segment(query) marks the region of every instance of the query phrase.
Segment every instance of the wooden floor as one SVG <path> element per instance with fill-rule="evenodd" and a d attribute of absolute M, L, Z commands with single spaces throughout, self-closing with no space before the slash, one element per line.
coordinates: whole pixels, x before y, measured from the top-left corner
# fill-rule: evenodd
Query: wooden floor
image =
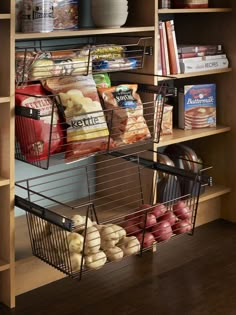
<path fill-rule="evenodd" d="M 17 297 L 17 306 L 15 310 L 8 310 L 0 305 L 0 315 L 7 315 L 96 315 L 176 315 L 236 315 L 236 225 L 220 220 L 208 224 L 197 228 L 193 237 L 186 235 L 162 245 L 155 254 L 145 253 L 143 257 L 135 257 L 122 263 L 111 264 L 99 271 L 88 274 L 79 283 L 73 280 L 65 279 Z"/>

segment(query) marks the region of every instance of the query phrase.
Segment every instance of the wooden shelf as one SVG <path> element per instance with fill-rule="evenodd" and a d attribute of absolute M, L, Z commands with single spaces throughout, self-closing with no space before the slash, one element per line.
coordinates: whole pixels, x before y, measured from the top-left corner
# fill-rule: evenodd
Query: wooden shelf
<path fill-rule="evenodd" d="M 66 37 L 85 36 L 96 35 L 111 34 L 132 33 L 141 32 L 154 31 L 156 27 L 152 26 L 147 26 L 143 27 L 130 27 L 114 28 L 108 29 L 110 28 L 100 28 L 88 29 L 61 31 L 56 31 L 48 33 L 16 33 L 15 35 L 15 39 L 17 40 L 32 39 L 38 39 L 42 38 L 45 39 L 49 38 Z"/>
<path fill-rule="evenodd" d="M 11 17 L 11 15 L 9 14 L 0 14 L 0 20 L 3 19 L 10 19 Z"/>
<path fill-rule="evenodd" d="M 195 13 L 221 13 L 232 12 L 232 8 L 200 8 L 198 9 L 160 9 L 158 10 L 158 14 L 173 14 L 180 13 L 178 14 Z"/>
<path fill-rule="evenodd" d="M 160 147 L 172 144 L 178 143 L 195 139 L 199 138 L 206 137 L 223 133 L 230 131 L 232 129 L 229 127 L 222 126 L 218 126 L 215 128 L 207 128 L 190 130 L 174 129 L 172 135 L 169 135 L 161 136 L 160 142 L 157 145 L 157 147 Z"/>
<path fill-rule="evenodd" d="M 170 80 L 175 79 L 182 79 L 191 77 L 202 76 L 208 75 L 217 74 L 227 73 L 232 71 L 232 68 L 227 68 L 225 69 L 214 70 L 208 71 L 203 71 L 199 72 L 187 73 L 181 74 L 171 75 L 168 77 L 158 77 L 158 81 Z"/>
<path fill-rule="evenodd" d="M 10 180 L 8 179 L 6 179 L 2 177 L 0 177 L 0 187 L 3 186 L 9 185 L 10 184 Z"/>
<path fill-rule="evenodd" d="M 10 268 L 10 264 L 9 264 L 4 261 L 0 259 L 0 272 L 3 271 L 8 270 Z"/>
<path fill-rule="evenodd" d="M 212 187 L 207 187 L 205 192 L 204 193 L 200 195 L 199 202 L 204 202 L 209 200 L 212 199 L 219 197 L 223 195 L 231 192 L 231 189 L 222 185 L 215 185 Z"/>
<path fill-rule="evenodd" d="M 10 97 L 0 97 L 0 103 L 5 103 L 10 102 Z"/>

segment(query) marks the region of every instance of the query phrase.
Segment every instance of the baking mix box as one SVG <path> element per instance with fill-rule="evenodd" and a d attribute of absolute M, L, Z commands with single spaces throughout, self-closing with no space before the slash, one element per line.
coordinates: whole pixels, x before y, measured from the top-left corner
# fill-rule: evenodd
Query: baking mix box
<path fill-rule="evenodd" d="M 194 129 L 210 127 L 216 127 L 216 84 L 202 84 L 200 85 L 188 85 L 184 86 L 183 90 L 179 92 L 178 97 L 178 124 L 179 128 L 184 129 Z"/>

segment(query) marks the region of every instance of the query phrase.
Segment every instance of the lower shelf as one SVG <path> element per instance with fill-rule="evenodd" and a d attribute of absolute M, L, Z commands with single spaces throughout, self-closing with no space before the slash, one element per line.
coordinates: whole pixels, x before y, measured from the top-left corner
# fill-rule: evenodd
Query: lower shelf
<path fill-rule="evenodd" d="M 9 264 L 4 261 L 0 259 L 0 271 L 4 271 L 9 269 L 10 268 L 10 264 Z"/>
<path fill-rule="evenodd" d="M 206 189 L 205 193 L 201 194 L 199 200 L 199 202 L 204 202 L 209 200 L 212 199 L 219 197 L 223 195 L 231 192 L 231 189 L 222 185 L 216 185 L 212 187 L 206 187 Z"/>
<path fill-rule="evenodd" d="M 0 177 L 0 187 L 3 186 L 9 185 L 10 184 L 10 180 L 8 179 L 6 179 L 2 177 Z"/>

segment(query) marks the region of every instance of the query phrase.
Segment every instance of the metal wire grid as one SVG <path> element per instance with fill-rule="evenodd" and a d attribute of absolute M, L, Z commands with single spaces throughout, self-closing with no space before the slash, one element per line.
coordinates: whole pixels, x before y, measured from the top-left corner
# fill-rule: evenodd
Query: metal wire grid
<path fill-rule="evenodd" d="M 167 200 L 163 201 L 163 196 L 157 195 L 157 202 L 161 201 L 168 211 L 173 211 L 173 207 L 181 200 L 185 202 L 189 210 L 189 217 L 190 227 L 188 232 L 193 233 L 200 189 L 202 183 L 199 174 L 194 174 L 171 167 L 164 167 L 164 172 L 160 166 L 148 159 L 148 167 L 150 172 L 146 172 L 147 168 L 140 154 L 115 157 L 105 156 L 103 161 L 74 168 L 17 182 L 15 187 L 20 191 L 16 198 L 16 205 L 27 211 L 27 219 L 33 254 L 71 277 L 81 279 L 83 273 L 95 268 L 89 268 L 86 262 L 86 237 L 96 241 L 97 236 L 93 238 L 88 223 L 89 219 L 101 226 L 105 224 L 114 224 L 121 229 L 125 228 L 128 236 L 137 235 L 137 229 L 141 236 L 138 244 L 134 245 L 134 254 L 141 254 L 145 251 L 150 249 L 150 245 L 146 246 L 144 240 L 145 234 L 150 232 L 150 228 L 146 224 L 148 215 L 153 211 L 155 206 L 152 202 L 156 197 L 156 183 L 149 193 L 145 193 L 143 183 L 153 182 L 153 174 L 157 172 L 157 183 L 164 177 L 168 177 L 168 195 L 164 195 Z M 85 221 L 82 226 L 84 240 L 83 247 L 80 252 L 81 257 L 80 264 L 75 265 L 73 254 L 70 250 L 69 234 L 75 232 L 81 233 L 81 228 L 77 226 L 71 218 L 75 214 L 85 215 Z M 125 245 L 126 239 L 124 237 L 118 244 L 122 249 Z M 145 209 L 140 209 L 145 202 L 151 205 Z M 172 238 L 179 234 L 176 228 L 173 232 Z M 158 224 L 153 231 L 158 233 Z M 136 235 L 130 230 L 136 228 Z M 181 194 L 183 185 L 185 194 Z M 84 190 L 80 191 L 82 186 Z M 100 260 L 105 258 L 96 258 Z"/>
<path fill-rule="evenodd" d="M 143 68 L 145 60 L 145 55 L 148 54 L 147 49 L 147 41 L 152 37 L 142 37 L 132 44 L 112 45 L 104 44 L 83 46 L 79 48 L 75 48 L 75 45 L 69 44 L 61 46 L 56 44 L 54 50 L 52 51 L 42 47 L 38 48 L 34 46 L 24 48 L 20 47 L 15 49 L 21 54 L 16 54 L 16 60 L 15 64 L 16 70 L 16 85 L 18 86 L 26 83 L 30 81 L 36 81 L 53 77 L 70 76 L 87 75 L 92 73 L 113 72 L 128 70 L 140 69 Z M 59 50 L 61 53 L 61 57 L 54 56 Z"/>
<path fill-rule="evenodd" d="M 47 102 L 51 101 L 51 111 L 47 116 L 41 115 L 39 110 L 35 109 L 16 106 L 16 135 L 15 158 L 43 169 L 48 169 L 50 164 L 51 157 L 51 164 L 57 164 L 63 162 L 69 163 L 96 154 L 104 153 L 119 149 L 119 150 L 126 149 L 130 147 L 135 148 L 142 146 L 150 142 L 158 143 L 160 138 L 160 134 L 165 95 L 172 92 L 168 86 L 159 86 L 149 91 L 150 87 L 141 86 L 139 91 L 144 91 L 144 98 L 148 97 L 151 101 L 142 102 L 143 110 L 137 107 L 135 116 L 144 120 L 151 135 L 136 142 L 130 143 L 123 142 L 119 147 L 114 147 L 113 140 L 123 132 L 117 131 L 117 127 L 113 122 L 113 117 L 119 109 L 105 110 L 88 113 L 98 118 L 102 122 L 97 124 L 101 126 L 101 131 L 107 132 L 107 128 L 109 133 L 106 139 L 98 145 L 96 141 L 97 136 L 95 131 L 87 131 L 85 135 L 91 139 L 89 143 L 85 145 L 75 141 L 67 143 L 67 131 L 68 125 L 59 119 L 61 106 L 57 95 L 40 96 L 21 93 L 20 94 L 38 99 L 43 99 L 47 98 Z M 143 124 L 131 121 L 126 126 L 125 134 L 129 136 L 135 134 L 137 139 L 139 134 L 142 134 L 146 127 Z M 83 119 L 83 115 L 78 115 L 75 122 L 79 122 Z M 45 119 L 48 124 L 44 124 Z M 128 127 L 131 131 L 126 131 Z"/>

